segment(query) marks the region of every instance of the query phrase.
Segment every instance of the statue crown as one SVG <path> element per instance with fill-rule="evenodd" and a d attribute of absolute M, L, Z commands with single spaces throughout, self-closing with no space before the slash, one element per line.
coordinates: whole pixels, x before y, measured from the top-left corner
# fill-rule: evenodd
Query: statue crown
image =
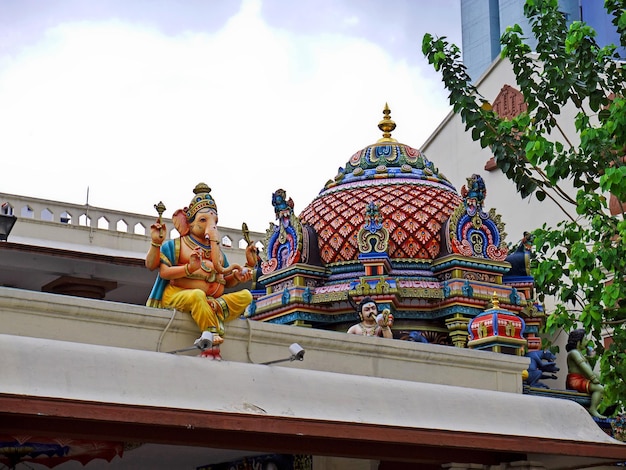
<path fill-rule="evenodd" d="M 189 207 L 185 209 L 185 213 L 188 220 L 192 220 L 199 211 L 206 208 L 213 209 L 217 214 L 217 207 L 214 200 L 210 194 L 211 188 L 203 182 L 196 185 L 193 191 L 195 195 L 191 201 Z"/>

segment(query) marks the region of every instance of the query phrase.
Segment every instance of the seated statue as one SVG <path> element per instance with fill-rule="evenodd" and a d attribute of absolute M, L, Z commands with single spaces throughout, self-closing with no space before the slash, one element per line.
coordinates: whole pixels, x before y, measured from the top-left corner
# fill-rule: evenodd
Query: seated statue
<path fill-rule="evenodd" d="M 246 289 L 225 294 L 225 288 L 252 280 L 252 268 L 256 262 L 256 248 L 251 242 L 246 250 L 246 266 L 230 265 L 219 247 L 220 236 L 217 229 L 218 218 L 216 204 L 210 194 L 210 188 L 203 182 L 194 187 L 194 196 L 189 206 L 174 213 L 172 220 L 181 237 L 171 240 L 164 241 L 165 225 L 159 220 L 151 226 L 151 246 L 146 256 L 145 265 L 150 270 L 158 269 L 158 275 L 147 303 L 148 306 L 173 309 L 190 313 L 201 332 L 208 331 L 212 333 L 212 347 L 203 351 L 201 356 L 221 360 L 220 345 L 223 341 L 225 323 L 241 316 L 252 300 L 251 292 Z"/>
<path fill-rule="evenodd" d="M 361 322 L 352 326 L 348 329 L 347 333 L 365 336 L 381 336 L 387 338 L 393 338 L 393 334 L 390 328 L 393 324 L 393 318 L 388 309 L 384 309 L 382 313 L 378 314 L 377 306 L 374 300 L 369 297 L 365 297 L 360 302 L 358 306 L 358 312 Z"/>
<path fill-rule="evenodd" d="M 593 416 L 600 418 L 606 418 L 598 412 L 598 407 L 604 395 L 604 389 L 598 378 L 593 371 L 584 353 L 586 350 L 586 333 L 584 329 L 576 329 L 569 334 L 566 350 L 568 351 L 567 359 L 568 373 L 566 379 L 566 387 L 583 393 L 589 394 L 591 399 L 591 404 L 589 408 L 589 413 Z"/>

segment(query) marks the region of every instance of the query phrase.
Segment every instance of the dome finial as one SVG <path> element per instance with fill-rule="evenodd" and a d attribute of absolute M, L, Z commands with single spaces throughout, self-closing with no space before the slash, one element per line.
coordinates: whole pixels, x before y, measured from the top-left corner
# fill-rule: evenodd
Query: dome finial
<path fill-rule="evenodd" d="M 397 142 L 397 140 L 391 137 L 391 132 L 393 132 L 396 127 L 396 123 L 391 119 L 390 114 L 390 110 L 386 102 L 383 112 L 384 116 L 382 120 L 379 122 L 378 127 L 383 133 L 383 137 L 377 141 L 380 142 Z"/>
<path fill-rule="evenodd" d="M 499 301 L 496 291 L 495 293 L 495 290 L 492 296 L 492 301 L 493 307 L 494 309 L 498 309 L 500 308 Z"/>

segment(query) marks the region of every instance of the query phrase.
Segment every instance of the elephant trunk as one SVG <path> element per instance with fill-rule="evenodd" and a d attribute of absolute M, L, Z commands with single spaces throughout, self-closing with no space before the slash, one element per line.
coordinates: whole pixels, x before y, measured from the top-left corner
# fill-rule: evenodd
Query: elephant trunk
<path fill-rule="evenodd" d="M 225 268 L 222 260 L 221 251 L 219 247 L 219 243 L 216 238 L 210 238 L 209 233 L 205 233 L 205 238 L 211 248 L 211 260 L 214 268 L 217 273 L 225 276 L 231 274 L 235 269 L 242 270 L 241 266 L 237 264 L 233 264 Z"/>

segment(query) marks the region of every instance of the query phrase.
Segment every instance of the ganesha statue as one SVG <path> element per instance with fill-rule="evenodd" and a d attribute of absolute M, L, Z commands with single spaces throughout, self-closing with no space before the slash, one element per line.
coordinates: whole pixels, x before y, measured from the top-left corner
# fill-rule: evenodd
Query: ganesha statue
<path fill-rule="evenodd" d="M 166 229 L 160 218 L 151 227 L 151 245 L 146 257 L 145 264 L 149 270 L 158 270 L 157 278 L 147 303 L 150 307 L 170 308 L 189 313 L 198 326 L 201 332 L 212 332 L 212 346 L 203 350 L 201 355 L 212 359 L 221 360 L 220 349 L 225 331 L 225 323 L 241 316 L 252 300 L 252 293 L 247 289 L 225 293 L 225 289 L 251 280 L 258 257 L 256 247 L 251 242 L 246 250 L 246 265 L 229 264 L 224 253 L 220 250 L 220 236 L 217 228 L 218 218 L 217 206 L 210 193 L 211 189 L 205 183 L 200 183 L 192 190 L 195 194 L 188 207 L 174 211 L 172 218 L 174 226 L 181 237 L 165 241 L 164 236 Z"/>

